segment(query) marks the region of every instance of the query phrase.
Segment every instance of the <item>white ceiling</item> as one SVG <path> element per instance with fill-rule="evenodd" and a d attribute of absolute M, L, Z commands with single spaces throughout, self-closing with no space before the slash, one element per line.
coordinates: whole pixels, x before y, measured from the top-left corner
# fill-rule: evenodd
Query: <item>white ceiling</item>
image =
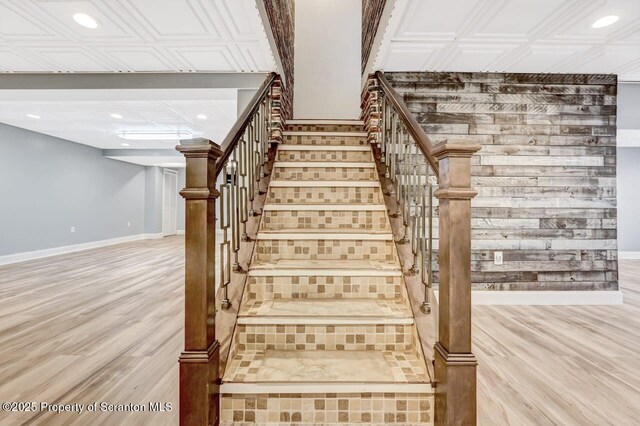
<path fill-rule="evenodd" d="M 121 139 L 116 133 L 122 131 L 154 132 L 169 131 L 188 131 L 195 137 L 205 137 L 220 144 L 237 118 L 237 91 L 233 89 L 146 89 L 142 90 L 84 90 L 4 91 L 0 97 L 0 122 L 103 149 L 122 149 L 121 143 L 128 143 L 130 149 L 174 149 L 177 141 L 134 141 Z M 110 114 L 121 114 L 123 119 L 113 119 Z M 207 120 L 199 120 L 197 114 L 206 114 Z M 29 118 L 27 114 L 38 115 L 40 119 Z"/>
<path fill-rule="evenodd" d="M 0 72 L 108 72 L 195 71 L 272 71 L 275 66 L 263 26 L 254 0 L 0 0 Z M 97 19 L 101 25 L 96 29 L 86 29 L 73 21 L 74 13 L 85 13 Z"/>
<path fill-rule="evenodd" d="M 617 73 L 621 81 L 640 81 L 640 0 L 397 0 L 375 61 L 375 68 L 390 71 L 408 71 L 425 70 L 448 71 L 544 72 L 581 73 Z M 619 15 L 620 21 L 608 27 L 597 29 L 591 27 L 594 21 L 606 15 Z"/>

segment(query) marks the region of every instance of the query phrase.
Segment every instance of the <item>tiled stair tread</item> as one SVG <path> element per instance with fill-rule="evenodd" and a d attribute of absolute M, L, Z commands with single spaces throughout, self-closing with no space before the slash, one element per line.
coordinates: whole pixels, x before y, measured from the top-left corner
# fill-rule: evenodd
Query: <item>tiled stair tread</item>
<path fill-rule="evenodd" d="M 321 181 L 281 180 L 274 180 L 270 182 L 270 187 L 350 187 L 370 187 L 379 188 L 379 181 L 373 180 L 345 181 L 347 180 L 336 181 L 325 180 Z"/>
<path fill-rule="evenodd" d="M 364 138 L 368 136 L 367 132 L 341 131 L 284 131 L 282 136 L 318 136 L 335 137 L 333 136 L 342 137 L 357 137 Z"/>
<path fill-rule="evenodd" d="M 249 383 L 267 382 L 272 383 L 286 382 L 341 383 L 425 383 L 429 381 L 424 362 L 414 352 L 373 351 L 287 351 L 265 350 L 267 351 L 246 351 L 236 354 L 227 367 L 222 382 Z"/>
<path fill-rule="evenodd" d="M 300 270 L 304 273 L 304 270 L 353 271 L 365 272 L 369 271 L 392 272 L 401 274 L 400 267 L 396 262 L 389 262 L 373 260 L 333 260 L 329 262 L 322 260 L 315 260 L 307 259 L 303 260 L 287 259 L 275 259 L 268 262 L 259 261 L 255 260 L 251 263 L 249 273 L 251 276 L 252 271 L 269 270 L 277 271 L 278 270 Z"/>
<path fill-rule="evenodd" d="M 279 151 L 338 151 L 361 152 L 367 152 L 372 151 L 370 147 L 366 145 L 354 145 L 356 146 L 348 145 L 306 145 L 302 144 L 294 145 L 281 144 L 278 148 Z"/>
<path fill-rule="evenodd" d="M 302 167 L 309 168 L 375 168 L 375 164 L 373 161 L 369 162 L 333 162 L 329 161 L 325 162 L 307 161 L 274 161 L 274 168 L 298 168 Z"/>
<path fill-rule="evenodd" d="M 239 317 L 307 317 L 311 316 L 315 318 L 348 317 L 354 320 L 361 318 L 371 319 L 384 317 L 389 318 L 412 318 L 412 312 L 403 299 L 352 298 L 348 299 L 339 298 L 325 299 L 316 298 L 312 299 L 291 299 L 249 300 L 243 303 L 240 309 Z"/>
<path fill-rule="evenodd" d="M 364 121 L 360 120 L 336 119 L 335 120 L 329 119 L 290 119 L 286 121 L 288 125 L 359 125 L 364 126 Z"/>
<path fill-rule="evenodd" d="M 294 228 L 290 229 L 268 230 L 260 230 L 255 238 L 258 240 L 312 240 L 327 241 L 338 240 L 343 241 L 348 240 L 365 241 L 393 241 L 393 233 L 389 230 L 359 229 L 327 229 Z"/>
<path fill-rule="evenodd" d="M 297 211 L 301 210 L 308 211 L 386 211 L 385 205 L 381 204 L 323 204 L 278 204 L 273 203 L 267 204 L 263 207 L 263 211 Z"/>

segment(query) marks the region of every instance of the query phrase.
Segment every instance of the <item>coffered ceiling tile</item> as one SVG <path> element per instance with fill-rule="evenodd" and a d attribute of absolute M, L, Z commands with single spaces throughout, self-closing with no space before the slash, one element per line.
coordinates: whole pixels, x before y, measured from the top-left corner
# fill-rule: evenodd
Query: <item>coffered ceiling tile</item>
<path fill-rule="evenodd" d="M 24 15 L 14 11 L 10 6 L 10 4 L 0 4 L 0 35 L 7 38 L 15 37 L 16 38 L 42 38 L 50 35 L 49 31 L 42 27 L 42 23 L 37 22 L 33 17 Z"/>
<path fill-rule="evenodd" d="M 47 61 L 56 65 L 56 70 L 61 71 L 96 72 L 102 72 L 109 71 L 111 67 L 96 58 L 93 54 L 88 52 L 81 48 L 67 48 L 69 49 L 55 48 L 48 49 L 42 48 L 26 49 L 32 54 L 47 60 Z"/>
<path fill-rule="evenodd" d="M 127 7 L 135 12 L 138 18 L 144 22 L 159 39 L 180 36 L 184 37 L 203 36 L 212 35 L 219 38 L 219 34 L 211 34 L 211 28 L 207 29 L 205 14 L 198 8 L 197 3 L 187 0 L 121 0 L 126 3 Z"/>
<path fill-rule="evenodd" d="M 60 32 L 68 34 L 72 37 L 83 39 L 129 39 L 133 36 L 128 28 L 120 22 L 118 16 L 112 14 L 108 8 L 104 7 L 99 7 L 98 4 L 88 0 L 79 1 L 59 0 L 35 0 L 33 4 L 39 16 L 50 21 Z M 73 16 L 78 13 L 83 13 L 92 17 L 97 20 L 99 24 L 97 28 L 93 29 L 86 28 L 76 23 Z M 28 3 L 22 6 L 27 7 Z"/>
<path fill-rule="evenodd" d="M 535 30 L 538 25 L 548 20 L 557 8 L 560 3 L 556 0 L 521 0 L 517 1 L 502 1 L 498 7 L 488 16 L 486 22 L 472 34 L 472 37 L 494 38 L 498 39 L 502 38 L 511 39 L 515 37 L 526 39 L 529 33 Z"/>
<path fill-rule="evenodd" d="M 114 57 L 132 71 L 146 72 L 153 71 L 168 71 L 173 69 L 176 67 L 170 63 L 168 59 L 164 58 L 158 53 L 151 49 L 139 48 L 132 48 L 128 49 L 124 48 L 107 48 L 104 50 Z"/>
<path fill-rule="evenodd" d="M 9 49 L 0 49 L 0 71 L 9 72 L 17 68 L 27 72 L 42 72 L 48 70 L 47 66 L 34 62 L 15 52 Z"/>
<path fill-rule="evenodd" d="M 239 67 L 233 56 L 225 46 L 212 46 L 208 48 L 204 47 L 197 48 L 186 47 L 178 49 L 170 48 L 176 54 L 182 58 L 189 66 L 189 69 L 195 71 L 210 71 L 214 70 L 225 71 L 239 70 Z"/>

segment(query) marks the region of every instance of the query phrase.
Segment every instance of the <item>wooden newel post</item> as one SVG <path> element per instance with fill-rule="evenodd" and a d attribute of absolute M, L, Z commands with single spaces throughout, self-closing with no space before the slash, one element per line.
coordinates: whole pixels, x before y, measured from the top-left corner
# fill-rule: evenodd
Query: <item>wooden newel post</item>
<path fill-rule="evenodd" d="M 185 323 L 184 328 L 185 346 L 179 360 L 180 366 L 180 424 L 184 426 L 202 426 L 218 424 L 219 414 L 219 389 L 218 380 L 219 346 L 215 333 L 215 206 L 219 193 L 216 189 L 215 162 L 222 154 L 218 145 L 206 139 L 182 140 L 176 149 L 186 156 L 186 186 L 180 193 L 185 199 L 185 227 Z"/>
<path fill-rule="evenodd" d="M 471 156 L 480 149 L 479 145 L 466 143 L 462 141 L 449 140 L 440 143 L 434 147 L 433 153 L 439 161 L 439 188 L 434 194 L 439 200 L 439 331 L 438 341 L 435 346 L 435 423 L 439 425 L 476 425 L 476 374 L 477 360 L 471 350 L 471 200 L 477 193 L 471 189 Z"/>

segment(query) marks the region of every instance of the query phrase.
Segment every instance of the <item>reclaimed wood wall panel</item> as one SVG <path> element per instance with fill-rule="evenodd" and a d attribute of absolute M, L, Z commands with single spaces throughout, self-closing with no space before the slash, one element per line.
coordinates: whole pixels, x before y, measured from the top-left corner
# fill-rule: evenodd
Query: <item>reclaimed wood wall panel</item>
<path fill-rule="evenodd" d="M 387 0 L 362 0 L 362 45 L 361 50 L 362 54 L 361 63 L 362 72 L 364 72 L 374 41 Z"/>
<path fill-rule="evenodd" d="M 618 290 L 616 196 L 616 109 L 617 77 L 609 75 L 395 72 L 385 74 L 434 143 L 452 137 L 463 137 L 484 147 L 472 160 L 473 185 L 479 194 L 472 202 L 472 263 L 474 288 L 496 290 Z M 494 264 L 495 251 L 503 251 L 503 265 Z"/>
<path fill-rule="evenodd" d="M 284 95 L 281 100 L 284 119 L 291 118 L 293 106 L 294 76 L 294 51 L 295 29 L 295 0 L 263 0 L 268 19 L 282 64 L 285 81 Z"/>

